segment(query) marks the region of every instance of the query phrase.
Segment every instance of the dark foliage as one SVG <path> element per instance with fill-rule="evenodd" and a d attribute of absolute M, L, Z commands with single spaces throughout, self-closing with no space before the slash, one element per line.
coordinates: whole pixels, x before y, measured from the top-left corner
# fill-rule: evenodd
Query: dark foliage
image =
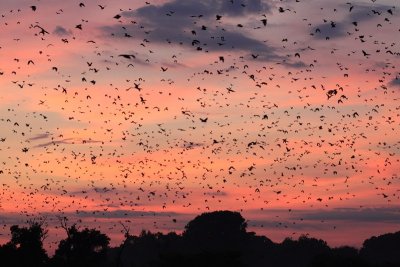
<path fill-rule="evenodd" d="M 316 255 L 312 260 L 311 267 L 338 267 L 336 266 L 345 267 L 357 267 L 370 266 L 366 262 L 361 259 L 358 254 L 358 250 L 352 247 L 344 247 L 334 248 L 330 250 L 320 254 Z"/>
<path fill-rule="evenodd" d="M 42 223 L 34 222 L 30 222 L 28 227 L 20 227 L 15 225 L 10 228 L 11 234 L 11 240 L 6 244 L 0 247 L 0 261 L 5 264 L 0 264 L 2 266 L 26 266 L 39 267 L 47 265 L 48 257 L 43 247 L 43 240 L 45 239 L 47 232 L 42 228 Z"/>
<path fill-rule="evenodd" d="M 244 242 L 247 235 L 246 230 L 247 224 L 239 212 L 221 211 L 219 212 L 204 213 L 200 216 L 198 216 L 187 224 L 183 233 L 183 238 L 187 245 L 193 250 L 198 250 L 228 251 L 226 250 L 236 251 L 240 249 L 240 245 Z"/>
<path fill-rule="evenodd" d="M 53 257 L 49 259 L 43 248 L 43 239 L 47 236 L 42 224 L 32 223 L 27 227 L 11 226 L 11 240 L 0 247 L 0 266 L 21 267 L 30 266 L 37 267 L 73 267 L 87 266 L 106 267 L 110 266 L 123 267 L 137 266 L 148 267 L 178 267 L 182 266 L 201 267 L 242 267 L 274 266 L 285 267 L 293 266 L 304 267 L 389 267 L 400 266 L 400 232 L 370 238 L 365 241 L 360 251 L 352 247 L 331 248 L 322 240 L 306 236 L 302 236 L 297 240 L 287 238 L 281 243 L 275 243 L 266 237 L 257 235 L 246 230 L 247 224 L 244 218 L 238 212 L 222 211 L 201 214 L 186 225 L 184 232 L 180 235 L 173 233 L 163 234 L 144 231 L 138 236 L 130 235 L 127 229 L 123 243 L 118 247 L 109 249 L 109 239 L 106 235 L 95 229 L 86 229 L 80 230 L 74 225 L 70 227 L 62 226 L 66 230 L 67 238 L 61 241 Z"/>
<path fill-rule="evenodd" d="M 67 231 L 67 238 L 59 242 L 59 246 L 52 260 L 52 265 L 57 266 L 73 266 L 80 267 L 101 266 L 107 261 L 106 254 L 110 239 L 99 231 L 94 229 L 86 229 L 79 231 L 75 225 L 65 230 Z"/>
<path fill-rule="evenodd" d="M 231 252 L 214 252 L 207 251 L 193 254 L 190 253 L 178 254 L 173 253 L 169 254 L 164 254 L 160 255 L 158 262 L 153 262 L 152 266 L 167 267 L 184 267 L 188 266 L 195 267 L 205 267 L 203 266 L 214 267 L 228 266 L 233 267 L 240 267 L 245 266 L 241 261 L 239 253 Z"/>
<path fill-rule="evenodd" d="M 400 266 L 400 230 L 399 232 L 386 234 L 376 237 L 374 236 L 364 241 L 363 246 L 360 252 L 361 257 L 375 266 Z"/>

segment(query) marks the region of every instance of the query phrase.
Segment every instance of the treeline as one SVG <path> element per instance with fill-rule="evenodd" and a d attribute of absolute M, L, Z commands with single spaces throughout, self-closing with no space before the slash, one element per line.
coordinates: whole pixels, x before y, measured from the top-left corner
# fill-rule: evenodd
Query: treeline
<path fill-rule="evenodd" d="M 268 266 L 287 267 L 396 267 L 400 266 L 400 232 L 386 234 L 365 240 L 361 249 L 345 246 L 337 248 L 330 248 L 325 241 L 305 236 L 301 236 L 298 240 L 286 239 L 281 243 L 275 243 L 264 236 L 258 236 L 251 232 L 247 232 L 247 223 L 240 213 L 227 211 L 219 211 L 201 214 L 187 224 L 183 233 L 179 235 L 173 232 L 166 234 L 144 231 L 138 236 L 131 235 L 126 228 L 125 239 L 120 246 L 111 248 L 109 244 L 110 239 L 107 235 L 95 229 L 79 229 L 76 225 L 68 226 L 65 220 L 60 222 L 66 233 L 66 238 L 60 242 L 53 257 L 49 257 L 43 247 L 43 242 L 47 235 L 47 231 L 40 222 L 31 222 L 28 227 L 22 227 L 15 225 L 10 228 L 11 234 L 11 240 L 5 244 L 0 246 L 0 266 L 9 267 L 95 267 L 129 267 L 133 266 L 162 267 L 178 267 L 182 266 L 199 267 L 237 267 L 241 266 L 252 267 Z"/>

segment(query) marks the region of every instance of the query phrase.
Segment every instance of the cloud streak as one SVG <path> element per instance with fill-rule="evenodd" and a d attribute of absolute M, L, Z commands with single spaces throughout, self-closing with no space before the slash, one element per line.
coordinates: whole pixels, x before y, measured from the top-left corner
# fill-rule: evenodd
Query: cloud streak
<path fill-rule="evenodd" d="M 338 208 L 331 210 L 300 211 L 297 211 L 293 217 L 293 218 L 297 219 L 301 218 L 305 220 L 318 221 L 324 220 L 333 221 L 340 221 L 363 222 L 379 222 L 396 223 L 400 222 L 400 207 L 395 207 L 387 208 L 384 207 L 380 208 L 366 208 L 362 209 L 356 208 Z"/>
<path fill-rule="evenodd" d="M 271 5 L 267 2 L 263 2 L 259 0 L 253 0 L 244 2 L 236 1 L 232 3 L 228 1 L 213 1 L 209 0 L 205 1 L 182 1 L 176 0 L 159 6 L 151 5 L 143 7 L 133 11 L 125 11 L 120 14 L 128 20 L 134 19 L 138 21 L 139 27 L 134 23 L 126 23 L 122 25 L 106 26 L 102 28 L 104 32 L 123 39 L 128 36 L 149 40 L 151 43 L 164 44 L 168 43 L 179 44 L 191 49 L 204 52 L 233 51 L 260 54 L 258 61 L 265 61 L 282 62 L 288 60 L 279 54 L 279 49 L 250 36 L 246 27 L 251 27 L 233 23 L 231 18 L 245 18 L 250 14 L 269 13 L 271 10 Z M 304 65 L 297 62 L 293 63 L 285 62 L 288 66 L 299 67 Z M 217 15 L 222 17 L 217 19 Z"/>
<path fill-rule="evenodd" d="M 351 11 L 350 11 L 345 15 L 344 19 L 338 21 L 325 19 L 324 23 L 314 26 L 312 30 L 312 34 L 315 39 L 335 39 L 344 37 L 350 34 L 353 29 L 359 27 L 362 23 L 367 21 L 376 19 L 380 14 L 385 13 L 391 8 L 390 6 L 380 5 L 379 6 L 373 5 L 359 5 L 347 5 L 343 7 L 349 9 L 352 7 Z"/>
<path fill-rule="evenodd" d="M 395 78 L 391 81 L 390 81 L 389 85 L 393 86 L 400 87 L 400 78 L 397 77 Z"/>

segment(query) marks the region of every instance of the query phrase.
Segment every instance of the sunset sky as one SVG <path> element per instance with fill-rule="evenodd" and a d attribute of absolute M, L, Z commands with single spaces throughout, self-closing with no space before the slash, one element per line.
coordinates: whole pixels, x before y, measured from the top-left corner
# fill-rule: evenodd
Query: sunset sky
<path fill-rule="evenodd" d="M 166 1 L 90 0 L 53 1 L 47 0 L 0 1 L 0 244 L 8 240 L 10 224 L 23 224 L 30 219 L 45 218 L 50 232 L 46 247 L 51 251 L 58 240 L 66 236 L 58 229 L 60 215 L 83 227 L 95 227 L 107 233 L 115 246 L 122 241 L 121 222 L 137 235 L 142 228 L 154 231 L 181 231 L 188 221 L 203 212 L 225 209 L 239 211 L 248 220 L 249 230 L 267 236 L 277 242 L 304 234 L 325 239 L 329 245 L 359 245 L 369 236 L 399 230 L 400 216 L 400 100 L 400 6 L 397 0 L 339 1 L 306 0 L 284 1 L 260 0 L 179 0 Z"/>

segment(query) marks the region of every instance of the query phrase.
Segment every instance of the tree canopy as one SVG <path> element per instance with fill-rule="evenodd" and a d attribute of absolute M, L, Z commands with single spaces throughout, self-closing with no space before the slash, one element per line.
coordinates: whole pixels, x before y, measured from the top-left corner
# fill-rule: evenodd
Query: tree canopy
<path fill-rule="evenodd" d="M 252 267 L 264 266 L 281 267 L 392 267 L 400 266 L 400 232 L 385 234 L 367 239 L 360 250 L 347 246 L 336 248 L 332 248 L 323 240 L 303 235 L 297 239 L 287 238 L 280 243 L 275 243 L 264 236 L 259 236 L 252 232 L 247 232 L 247 223 L 240 213 L 228 211 L 217 211 L 200 214 L 187 224 L 182 234 L 172 233 L 154 233 L 144 230 L 137 236 L 129 234 L 129 229 L 124 226 L 125 232 L 125 239 L 121 245 L 113 248 L 109 247 L 110 237 L 96 229 L 81 228 L 75 224 L 68 227 L 66 217 L 62 222 L 61 227 L 65 230 L 66 238 L 60 241 L 54 255 L 49 258 L 43 247 L 43 241 L 47 236 L 46 225 L 42 222 L 31 221 L 27 226 L 14 225 L 10 227 L 11 236 L 10 241 L 0 246 L 0 266 L 13 267 L 122 267 L 128 266 L 151 267 L 184 266 L 201 267 L 205 266 L 214 267 L 239 267 L 243 266 Z"/>

